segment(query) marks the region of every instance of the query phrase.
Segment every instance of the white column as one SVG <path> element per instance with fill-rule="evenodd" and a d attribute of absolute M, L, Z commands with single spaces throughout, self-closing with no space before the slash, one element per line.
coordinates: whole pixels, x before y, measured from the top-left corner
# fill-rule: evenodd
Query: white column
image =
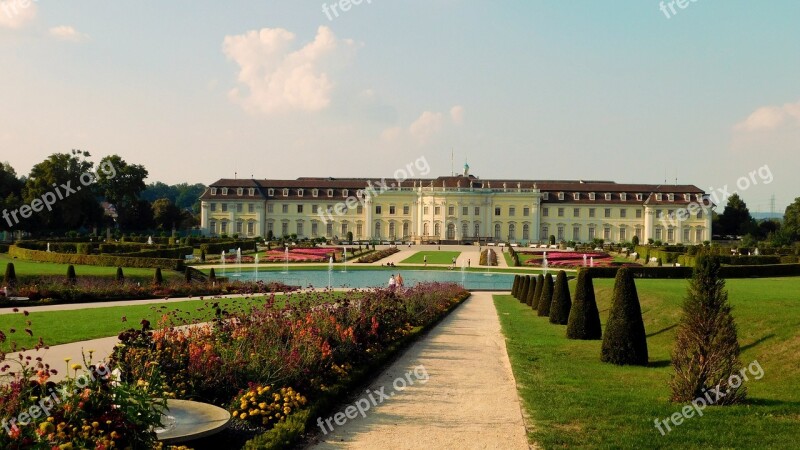
<path fill-rule="evenodd" d="M 644 233 L 643 244 L 646 244 L 651 239 L 655 239 L 654 232 L 655 210 L 649 206 L 646 206 L 644 213 Z"/>

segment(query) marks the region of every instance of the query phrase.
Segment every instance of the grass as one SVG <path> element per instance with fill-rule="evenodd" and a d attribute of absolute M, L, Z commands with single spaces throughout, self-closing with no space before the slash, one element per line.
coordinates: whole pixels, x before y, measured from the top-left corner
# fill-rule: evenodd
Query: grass
<path fill-rule="evenodd" d="M 600 341 L 573 341 L 565 338 L 565 327 L 551 324 L 510 296 L 496 296 L 495 301 L 523 406 L 528 415 L 530 440 L 546 448 L 795 448 L 800 415 L 800 344 L 800 302 L 796 294 L 800 288 L 800 278 L 729 280 L 727 284 L 742 348 L 741 360 L 746 366 L 756 359 L 765 372 L 763 378 L 746 383 L 750 398 L 744 405 L 706 408 L 703 417 L 692 417 L 663 437 L 654 426 L 654 419 L 664 419 L 681 409 L 684 404 L 669 403 L 670 354 L 687 284 L 686 280 L 636 280 L 648 339 L 651 367 L 619 367 L 599 362 Z M 613 279 L 594 280 L 601 320 L 604 325 L 608 315 Z"/>
<path fill-rule="evenodd" d="M 412 256 L 400 262 L 410 264 L 424 264 L 424 259 L 427 255 L 427 264 L 452 264 L 453 257 L 457 259 L 461 252 L 449 251 L 421 251 L 414 253 Z"/>
<path fill-rule="evenodd" d="M 8 254 L 0 254 L 0 275 L 5 272 L 5 268 L 8 262 L 13 262 L 16 274 L 18 278 L 25 278 L 39 276 L 66 275 L 69 264 L 65 264 L 30 261 L 10 258 Z M 116 274 L 116 267 L 106 267 L 86 265 L 74 265 L 77 276 L 86 275 L 113 278 Z M 123 268 L 124 274 L 126 278 L 141 280 L 152 280 L 154 275 L 155 269 L 132 268 Z M 174 277 L 179 279 L 182 275 L 177 272 L 169 270 L 163 270 L 163 276 L 167 278 Z"/>

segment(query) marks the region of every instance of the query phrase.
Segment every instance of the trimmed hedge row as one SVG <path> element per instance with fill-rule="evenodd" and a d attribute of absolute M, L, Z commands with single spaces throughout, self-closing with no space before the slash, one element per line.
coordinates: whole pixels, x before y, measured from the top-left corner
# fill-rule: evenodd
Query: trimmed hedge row
<path fill-rule="evenodd" d="M 184 259 L 186 255 L 193 254 L 193 247 L 190 246 L 186 247 L 176 247 L 156 249 L 137 251 L 139 252 L 126 253 L 115 255 L 118 256 L 127 256 L 141 258 L 154 258 L 177 259 Z"/>
<path fill-rule="evenodd" d="M 227 251 L 234 248 L 241 248 L 242 251 L 256 251 L 256 241 L 252 240 L 233 240 L 219 243 L 205 243 L 200 245 L 200 249 L 205 251 L 208 254 L 221 254 L 222 251 Z"/>
<path fill-rule="evenodd" d="M 771 277 L 800 276 L 800 264 L 764 264 L 760 265 L 733 265 L 723 266 L 720 271 L 720 276 L 724 278 L 752 278 Z M 683 267 L 628 267 L 635 278 L 668 279 L 687 279 L 692 277 L 693 267 L 681 266 Z M 592 278 L 614 278 L 619 268 L 615 267 L 594 267 L 588 269 Z"/>
<path fill-rule="evenodd" d="M 782 262 L 780 256 L 767 255 L 751 255 L 747 256 L 741 255 L 739 256 L 726 255 L 722 256 L 718 256 L 720 263 L 726 265 L 745 266 L 768 265 L 780 264 Z M 691 256 L 681 255 L 677 261 L 680 264 L 685 266 L 694 267 L 696 258 L 695 256 Z"/>
<path fill-rule="evenodd" d="M 76 264 L 102 266 L 117 267 L 148 268 L 158 268 L 176 270 L 184 270 L 184 263 L 182 259 L 148 258 L 125 256 L 101 255 L 71 254 L 41 251 L 28 249 L 15 245 L 11 245 L 9 249 L 9 257 L 29 260 L 65 264 Z"/>

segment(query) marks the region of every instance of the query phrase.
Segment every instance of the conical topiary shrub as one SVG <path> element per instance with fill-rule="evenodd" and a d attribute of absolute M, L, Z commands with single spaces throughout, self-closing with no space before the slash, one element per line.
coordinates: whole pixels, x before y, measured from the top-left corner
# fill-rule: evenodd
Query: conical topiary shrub
<path fill-rule="evenodd" d="M 75 269 L 73 265 L 69 265 L 67 271 L 67 281 L 70 283 L 75 283 L 77 280 Z"/>
<path fill-rule="evenodd" d="M 537 278 L 531 275 L 530 280 L 530 286 L 527 298 L 526 298 L 525 302 L 527 305 L 532 307 L 535 295 L 537 284 Z"/>
<path fill-rule="evenodd" d="M 515 275 L 513 282 L 511 291 L 511 295 L 515 298 L 519 299 L 518 291 L 519 283 L 520 285 L 521 276 L 519 275 Z"/>
<path fill-rule="evenodd" d="M 163 282 L 163 278 L 161 270 L 161 268 L 156 268 L 154 276 L 154 284 L 157 285 L 161 285 Z"/>
<path fill-rule="evenodd" d="M 567 324 L 571 307 L 571 302 L 569 289 L 567 279 L 566 272 L 562 270 L 558 272 L 555 283 L 549 315 L 549 321 L 554 324 L 565 325 Z"/>
<path fill-rule="evenodd" d="M 14 287 L 17 282 L 15 271 L 15 267 L 12 262 L 7 263 L 4 275 L 4 285 L 10 287 Z"/>
<path fill-rule="evenodd" d="M 686 298 L 682 306 L 683 313 L 678 329 L 672 356 L 672 365 L 675 371 L 670 383 L 672 402 L 687 402 L 703 397 L 704 392 L 711 392 L 716 389 L 720 392 L 724 392 L 726 396 L 715 399 L 715 404 L 722 405 L 739 403 L 746 398 L 746 389 L 742 384 L 741 376 L 742 365 L 739 359 L 740 348 L 738 340 L 736 326 L 732 315 L 724 280 L 719 277 L 720 263 L 718 258 L 702 256 L 697 259 Z M 736 386 L 736 376 L 740 380 Z"/>
<path fill-rule="evenodd" d="M 601 361 L 621 365 L 648 365 L 648 353 L 645 330 L 642 318 L 641 308 L 632 273 L 629 269 L 623 267 L 618 270 L 612 296 L 612 303 L 602 343 Z"/>
<path fill-rule="evenodd" d="M 599 340 L 602 336 L 600 319 L 595 297 L 591 275 L 589 269 L 580 269 L 578 273 L 574 299 L 569 315 L 567 326 L 567 338 L 571 339 L 590 340 Z"/>
<path fill-rule="evenodd" d="M 117 282 L 123 282 L 124 280 L 124 275 L 122 267 L 117 267 L 116 272 L 115 278 Z"/>
<path fill-rule="evenodd" d="M 216 282 L 216 277 L 214 268 L 211 268 L 209 272 L 209 274 L 208 278 L 209 282 Z"/>
<path fill-rule="evenodd" d="M 185 269 L 184 276 L 185 282 L 187 283 L 191 283 L 191 268 L 187 266 Z"/>
<path fill-rule="evenodd" d="M 541 292 L 541 296 L 538 304 L 537 315 L 540 317 L 548 317 L 549 315 L 553 292 L 553 280 L 552 276 L 549 272 L 544 278 L 544 285 Z"/>
<path fill-rule="evenodd" d="M 536 310 L 540 301 L 541 297 L 542 289 L 544 285 L 544 276 L 540 273 L 536 279 L 534 295 L 531 306 L 535 310 Z"/>
<path fill-rule="evenodd" d="M 521 281 L 520 294 L 518 299 L 521 303 L 525 303 L 528 293 L 530 286 L 530 277 L 526 275 L 526 276 L 521 277 Z"/>

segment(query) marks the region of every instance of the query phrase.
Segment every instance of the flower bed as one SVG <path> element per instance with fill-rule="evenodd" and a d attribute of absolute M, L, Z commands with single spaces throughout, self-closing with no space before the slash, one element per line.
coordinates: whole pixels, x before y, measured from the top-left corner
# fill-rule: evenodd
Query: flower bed
<path fill-rule="evenodd" d="M 562 252 L 547 252 L 548 267 L 575 267 L 584 265 L 584 254 L 586 258 L 586 265 L 588 266 L 592 258 L 594 259 L 594 265 L 598 267 L 604 267 L 612 265 L 612 258 L 608 253 L 594 252 L 575 252 L 566 251 Z M 538 257 L 527 260 L 525 264 L 536 266 L 541 266 L 543 259 L 543 253 L 536 253 Z"/>
<path fill-rule="evenodd" d="M 375 262 L 399 252 L 400 250 L 395 247 L 392 247 L 384 249 L 375 251 L 359 258 L 357 261 L 359 263 L 371 263 Z"/>

